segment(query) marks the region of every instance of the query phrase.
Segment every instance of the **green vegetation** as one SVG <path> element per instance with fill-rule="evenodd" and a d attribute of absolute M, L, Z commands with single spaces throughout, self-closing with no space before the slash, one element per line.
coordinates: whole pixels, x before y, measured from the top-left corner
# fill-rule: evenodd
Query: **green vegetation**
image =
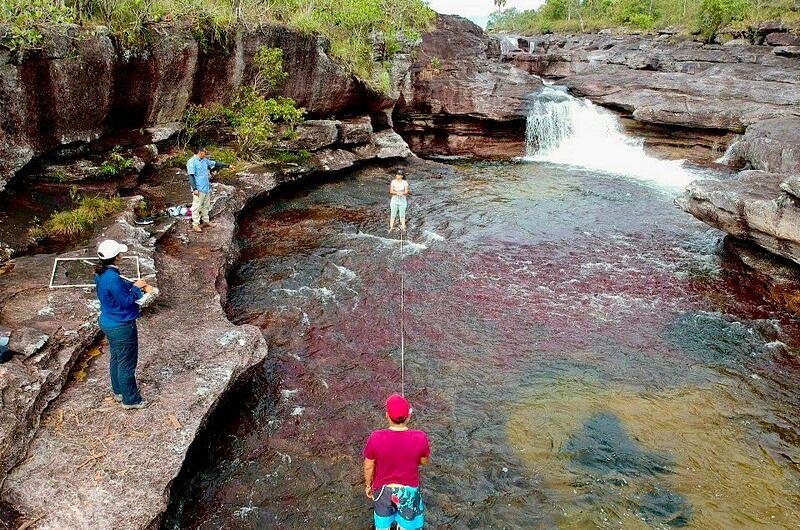
<path fill-rule="evenodd" d="M 498 11 L 492 15 L 489 24 L 490 31 L 498 32 L 537 33 L 562 32 L 588 32 L 606 28 L 619 28 L 635 30 L 646 30 L 673 27 L 698 35 L 706 42 L 712 42 L 723 29 L 744 34 L 759 23 L 768 20 L 782 21 L 788 24 L 800 25 L 800 4 L 795 0 L 547 0 L 538 10 L 518 11 L 514 9 Z"/>
<path fill-rule="evenodd" d="M 279 21 L 302 31 L 326 36 L 331 42 L 331 54 L 342 62 L 349 70 L 379 88 L 385 69 L 384 63 L 399 51 L 403 40 L 414 40 L 431 25 L 435 16 L 424 0 L 0 0 L 0 27 L 8 23 L 10 30 L 0 32 L 0 43 L 10 49 L 21 51 L 41 47 L 45 30 L 72 22 L 87 26 L 106 26 L 123 44 L 133 47 L 145 46 L 170 25 L 189 29 L 202 47 L 226 46 L 241 27 Z"/>
<path fill-rule="evenodd" d="M 44 38 L 43 33 L 48 27 L 57 26 L 74 22 L 74 12 L 62 3 L 51 0 L 0 0 L 0 44 L 12 50 L 23 50 L 40 46 Z"/>
<path fill-rule="evenodd" d="M 62 183 L 68 180 L 69 176 L 63 169 L 57 168 L 50 171 L 48 175 L 51 180 L 56 183 Z"/>
<path fill-rule="evenodd" d="M 133 162 L 133 158 L 125 158 L 120 152 L 119 145 L 111 151 L 108 158 L 102 163 L 98 172 L 99 176 L 106 178 L 111 178 L 121 174 L 132 166 Z"/>
<path fill-rule="evenodd" d="M 124 206 L 123 200 L 117 196 L 106 198 L 98 196 L 78 198 L 76 208 L 55 213 L 41 225 L 37 223 L 30 229 L 29 234 L 35 239 L 41 239 L 47 237 L 76 237 L 83 234 L 98 221 L 112 213 L 121 211 Z"/>
<path fill-rule="evenodd" d="M 189 106 L 184 117 L 184 131 L 179 140 L 184 147 L 199 139 L 204 141 L 211 138 L 222 129 L 231 130 L 234 138 L 234 146 L 238 155 L 248 160 L 261 161 L 273 148 L 276 140 L 288 138 L 294 134 L 296 126 L 302 121 L 305 110 L 297 107 L 292 99 L 282 97 L 266 98 L 262 94 L 273 89 L 287 77 L 283 69 L 282 49 L 264 47 L 256 53 L 254 60 L 257 70 L 252 84 L 241 87 L 231 102 L 226 105 L 218 104 L 206 106 Z"/>

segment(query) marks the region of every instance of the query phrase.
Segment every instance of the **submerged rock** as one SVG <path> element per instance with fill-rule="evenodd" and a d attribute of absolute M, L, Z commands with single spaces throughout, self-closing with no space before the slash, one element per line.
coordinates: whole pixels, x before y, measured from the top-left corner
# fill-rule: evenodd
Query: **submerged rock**
<path fill-rule="evenodd" d="M 561 455 L 569 459 L 570 464 L 589 476 L 587 480 L 580 482 L 585 490 L 584 498 L 599 508 L 605 508 L 618 502 L 623 495 L 616 495 L 627 489 L 640 489 L 627 501 L 633 503 L 645 519 L 653 523 L 674 526 L 684 526 L 690 522 L 693 507 L 686 498 L 668 487 L 660 478 L 671 473 L 674 463 L 668 455 L 646 450 L 627 431 L 618 417 L 610 412 L 601 412 L 588 419 L 579 430 L 571 435 L 561 450 Z"/>
<path fill-rule="evenodd" d="M 609 477 L 614 475 L 628 477 L 655 476 L 669 472 L 672 462 L 668 456 L 644 450 L 627 432 L 618 417 L 610 413 L 599 413 L 587 420 L 580 431 L 572 435 L 562 449 L 562 454 L 574 464 L 594 475 Z"/>

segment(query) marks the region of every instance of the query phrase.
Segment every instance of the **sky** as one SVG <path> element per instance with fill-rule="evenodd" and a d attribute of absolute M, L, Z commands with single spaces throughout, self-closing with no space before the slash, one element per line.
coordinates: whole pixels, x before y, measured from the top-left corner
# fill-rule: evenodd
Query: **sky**
<path fill-rule="evenodd" d="M 429 4 L 436 12 L 447 14 L 456 14 L 464 16 L 484 25 L 490 13 L 496 9 L 493 0 L 429 0 Z M 505 8 L 515 8 L 522 10 L 535 8 L 542 4 L 544 0 L 507 0 Z"/>

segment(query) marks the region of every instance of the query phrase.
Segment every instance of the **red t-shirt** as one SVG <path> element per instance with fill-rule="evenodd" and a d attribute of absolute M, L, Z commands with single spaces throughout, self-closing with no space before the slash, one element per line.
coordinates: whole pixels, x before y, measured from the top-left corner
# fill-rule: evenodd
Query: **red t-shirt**
<path fill-rule="evenodd" d="M 398 484 L 411 487 L 419 487 L 419 462 L 421 457 L 430 457 L 430 448 L 427 436 L 425 432 L 418 430 L 394 431 L 390 429 L 384 429 L 373 432 L 370 436 L 363 453 L 364 458 L 375 461 L 375 474 L 372 489 L 379 490 L 386 484 Z"/>

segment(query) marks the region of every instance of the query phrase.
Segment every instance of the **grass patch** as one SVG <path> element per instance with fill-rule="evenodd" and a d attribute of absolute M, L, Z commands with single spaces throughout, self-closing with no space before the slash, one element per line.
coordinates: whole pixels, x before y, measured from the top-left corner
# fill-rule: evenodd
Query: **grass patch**
<path fill-rule="evenodd" d="M 116 146 L 111 152 L 106 160 L 102 163 L 98 172 L 98 176 L 105 178 L 113 178 L 123 173 L 132 167 L 134 161 L 133 158 L 125 158 L 120 152 L 119 146 Z"/>
<path fill-rule="evenodd" d="M 42 224 L 36 224 L 29 232 L 34 239 L 41 239 L 47 237 L 60 237 L 73 238 L 84 234 L 101 219 L 113 213 L 121 211 L 124 207 L 124 202 L 119 196 L 115 196 L 107 198 L 98 196 L 80 198 L 76 208 L 55 213 Z"/>

